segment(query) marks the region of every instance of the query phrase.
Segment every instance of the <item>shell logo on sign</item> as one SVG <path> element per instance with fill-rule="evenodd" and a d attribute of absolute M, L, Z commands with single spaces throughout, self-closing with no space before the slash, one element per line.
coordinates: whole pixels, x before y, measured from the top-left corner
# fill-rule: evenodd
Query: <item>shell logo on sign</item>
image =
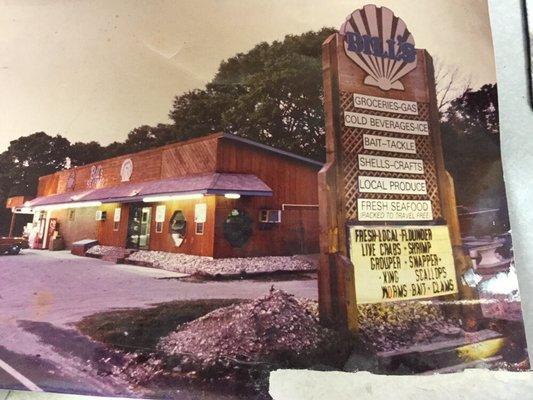
<path fill-rule="evenodd" d="M 344 46 L 346 55 L 368 74 L 363 83 L 370 86 L 376 86 L 385 91 L 394 90 L 405 90 L 399 79 L 417 67 L 417 62 L 414 38 L 407 28 L 405 23 L 390 10 L 384 7 L 379 8 L 374 5 L 368 5 L 361 9 L 357 10 L 347 17 L 346 22 L 341 26 L 340 34 L 344 36 Z"/>
<path fill-rule="evenodd" d="M 131 159 L 126 159 L 122 164 L 120 173 L 122 182 L 126 182 L 130 181 L 133 171 L 133 163 Z"/>

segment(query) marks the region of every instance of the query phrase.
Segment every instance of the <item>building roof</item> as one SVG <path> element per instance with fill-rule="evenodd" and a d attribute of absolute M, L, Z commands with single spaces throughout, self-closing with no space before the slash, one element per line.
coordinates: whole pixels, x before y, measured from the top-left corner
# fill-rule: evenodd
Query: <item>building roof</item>
<path fill-rule="evenodd" d="M 304 162 L 315 166 L 319 168 L 323 167 L 323 163 L 309 158 L 298 155 L 293 153 L 260 143 L 256 141 L 245 138 L 233 134 L 221 133 L 219 135 L 224 138 L 249 145 L 280 155 L 296 160 Z"/>
<path fill-rule="evenodd" d="M 122 184 L 118 186 L 52 195 L 39 197 L 26 203 L 26 206 L 34 208 L 56 205 L 64 205 L 87 202 L 100 202 L 104 203 L 123 202 L 138 202 L 149 196 L 166 196 L 196 194 L 213 195 L 221 195 L 232 193 L 248 196 L 272 196 L 272 189 L 256 176 L 251 174 L 211 173 L 181 177 L 135 183 Z"/>

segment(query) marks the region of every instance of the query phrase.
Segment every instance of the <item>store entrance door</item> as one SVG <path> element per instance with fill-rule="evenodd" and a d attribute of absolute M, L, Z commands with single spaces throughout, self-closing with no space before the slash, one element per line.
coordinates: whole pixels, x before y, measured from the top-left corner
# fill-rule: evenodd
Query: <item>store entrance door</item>
<path fill-rule="evenodd" d="M 150 232 L 152 207 L 147 207 L 143 204 L 132 204 L 130 207 L 128 226 L 127 247 L 128 249 L 143 250 L 148 250 L 150 241 Z"/>

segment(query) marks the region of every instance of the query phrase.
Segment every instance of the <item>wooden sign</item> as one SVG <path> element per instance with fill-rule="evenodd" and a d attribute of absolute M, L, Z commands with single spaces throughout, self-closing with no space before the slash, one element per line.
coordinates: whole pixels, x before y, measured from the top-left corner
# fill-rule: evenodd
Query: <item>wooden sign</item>
<path fill-rule="evenodd" d="M 25 196 L 12 196 L 14 197 L 9 197 L 6 201 L 6 208 L 11 209 L 13 209 L 12 210 L 16 208 L 23 207 L 25 203 L 29 200 L 29 198 Z"/>
<path fill-rule="evenodd" d="M 321 254 L 319 280 L 320 318 L 327 324 L 357 329 L 357 303 L 389 302 L 415 298 L 427 298 L 455 294 L 459 289 L 455 269 L 463 270 L 454 260 L 461 245 L 461 241 L 452 179 L 444 168 L 432 59 L 426 51 L 415 48 L 414 38 L 403 21 L 386 8 L 368 5 L 348 16 L 338 33 L 330 36 L 323 44 L 323 74 L 325 97 L 327 163 L 319 175 L 320 227 Z M 426 267 L 411 266 L 410 245 L 424 246 L 427 251 L 420 256 L 440 260 Z M 386 274 L 371 267 L 381 257 L 394 257 L 398 264 Z M 408 240 L 401 233 L 430 231 L 431 240 Z M 369 232 L 393 232 L 396 240 L 381 240 Z M 399 254 L 380 254 L 381 248 L 395 247 Z M 388 286 L 384 284 L 385 277 L 396 282 Z M 417 281 L 425 273 L 426 280 Z"/>

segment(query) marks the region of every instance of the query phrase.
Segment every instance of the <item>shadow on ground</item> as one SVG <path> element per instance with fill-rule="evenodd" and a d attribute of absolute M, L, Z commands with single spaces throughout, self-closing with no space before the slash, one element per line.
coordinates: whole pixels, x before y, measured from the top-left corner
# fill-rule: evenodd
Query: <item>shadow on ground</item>
<path fill-rule="evenodd" d="M 123 362 L 123 356 L 117 352 L 111 351 L 103 345 L 93 341 L 81 334 L 76 330 L 59 328 L 47 322 L 23 321 L 19 321 L 19 325 L 25 330 L 39 337 L 40 341 L 45 344 L 49 345 L 60 355 L 66 358 L 77 357 L 82 363 L 87 364 L 86 369 L 91 368 L 100 376 L 105 376 L 111 374 L 113 365 L 121 366 Z"/>

